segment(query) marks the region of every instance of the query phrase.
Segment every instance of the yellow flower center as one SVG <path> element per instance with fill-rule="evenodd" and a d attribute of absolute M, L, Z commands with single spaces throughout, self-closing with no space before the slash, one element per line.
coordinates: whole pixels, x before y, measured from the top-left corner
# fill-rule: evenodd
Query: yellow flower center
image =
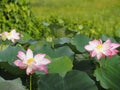
<path fill-rule="evenodd" d="M 34 58 L 31 58 L 27 60 L 27 64 L 29 65 L 30 64 L 34 61 Z"/>
<path fill-rule="evenodd" d="M 98 44 L 96 48 L 100 50 L 103 46 L 101 45 L 103 44 Z"/>
<path fill-rule="evenodd" d="M 8 32 L 8 36 L 11 36 L 13 34 L 9 33 Z"/>

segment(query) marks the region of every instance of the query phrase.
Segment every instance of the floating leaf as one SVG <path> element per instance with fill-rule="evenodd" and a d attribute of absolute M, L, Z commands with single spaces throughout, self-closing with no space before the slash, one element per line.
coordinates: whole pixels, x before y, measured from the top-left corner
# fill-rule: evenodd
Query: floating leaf
<path fill-rule="evenodd" d="M 49 67 L 49 73 L 58 73 L 62 76 L 64 76 L 66 73 L 67 72 L 71 70 L 72 70 L 73 64 L 72 66 L 72 61 L 67 57 L 61 57 L 59 58 L 54 59 L 53 58 L 52 63 L 50 63 L 48 67 Z"/>
<path fill-rule="evenodd" d="M 24 73 L 24 70 L 21 70 L 13 65 L 13 63 L 17 58 L 18 51 L 20 50 L 24 51 L 21 47 L 17 46 L 11 46 L 1 51 L 0 52 L 0 67 L 4 69 L 6 71 L 11 73 L 15 75 L 22 74 Z"/>
<path fill-rule="evenodd" d="M 76 49 L 81 52 L 84 52 L 85 51 L 84 47 L 90 40 L 87 36 L 80 34 L 78 35 L 76 35 L 76 36 L 72 38 L 71 43 L 71 44 L 75 45 Z"/>
<path fill-rule="evenodd" d="M 77 71 L 71 71 L 69 72 L 68 72 L 64 78 L 61 77 L 57 74 L 50 74 L 46 75 L 39 79 L 38 84 L 38 90 L 97 90 L 97 88 L 93 80 L 91 80 L 87 74 L 83 72 Z"/>
<path fill-rule="evenodd" d="M 17 59 L 17 55 L 19 50 L 20 50 L 24 51 L 23 50 L 21 47 L 17 46 L 11 46 L 1 51 L 0 52 L 0 61 L 3 62 L 9 62 L 10 64 L 14 63 L 12 62 Z"/>
<path fill-rule="evenodd" d="M 56 44 L 62 44 L 69 43 L 70 42 L 70 38 L 66 37 L 61 37 L 63 38 L 56 38 L 54 42 Z"/>
<path fill-rule="evenodd" d="M 39 79 L 38 84 L 38 90 L 63 90 L 63 79 L 60 75 L 59 77 L 59 74 L 48 74 L 46 75 L 45 75 L 41 78 Z"/>
<path fill-rule="evenodd" d="M 19 78 L 14 80 L 4 80 L 1 76 L 0 79 L 0 88 L 3 90 L 28 90 L 26 89 L 25 88 L 22 84 L 21 80 Z"/>
<path fill-rule="evenodd" d="M 54 49 L 49 45 L 44 45 L 43 47 L 37 48 L 35 51 L 34 49 L 35 53 L 44 53 L 51 57 L 51 58 L 55 58 L 65 56 L 69 56 L 67 57 L 73 58 L 74 52 L 67 46 L 60 47 L 56 49 Z"/>
<path fill-rule="evenodd" d="M 115 56 L 111 58 L 101 59 L 100 63 L 100 67 L 97 67 L 94 73 L 95 78 L 96 76 L 97 81 L 100 81 L 101 86 L 106 89 L 117 90 L 119 90 L 120 88 L 120 82 L 119 84 L 120 80 L 120 71 L 119 73 L 120 67 L 120 56 Z"/>
<path fill-rule="evenodd" d="M 31 44 L 29 48 L 30 48 L 34 50 L 38 50 L 44 46 L 44 45 L 49 44 L 49 43 L 44 40 L 44 42 L 42 39 L 41 41 L 37 41 Z"/>

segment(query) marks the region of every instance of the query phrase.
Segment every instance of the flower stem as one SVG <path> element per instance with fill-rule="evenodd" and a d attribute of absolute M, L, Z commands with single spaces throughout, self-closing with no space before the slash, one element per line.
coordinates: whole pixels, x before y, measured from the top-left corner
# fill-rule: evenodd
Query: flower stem
<path fill-rule="evenodd" d="M 30 90 L 32 90 L 32 74 L 30 74 Z"/>

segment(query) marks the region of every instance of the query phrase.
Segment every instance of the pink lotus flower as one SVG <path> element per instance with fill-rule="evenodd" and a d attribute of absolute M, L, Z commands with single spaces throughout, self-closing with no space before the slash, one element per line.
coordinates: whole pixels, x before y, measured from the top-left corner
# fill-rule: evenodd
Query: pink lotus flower
<path fill-rule="evenodd" d="M 20 68 L 20 69 L 24 69 L 27 68 L 26 73 L 27 75 L 32 74 L 37 70 L 41 71 L 45 71 L 43 72 L 48 73 L 48 69 L 46 67 L 47 64 L 51 63 L 51 61 L 49 59 L 45 58 L 45 54 L 38 54 L 33 57 L 33 53 L 31 49 L 28 49 L 26 53 L 27 54 L 23 53 L 25 52 L 19 51 L 17 56 L 18 56 L 19 59 L 15 61 L 14 60 L 14 64 Z"/>
<path fill-rule="evenodd" d="M 114 55 L 116 55 L 119 51 L 115 49 L 118 48 L 120 45 L 120 44 L 114 43 L 113 43 L 108 39 L 109 40 L 105 40 L 107 41 L 103 43 L 102 42 L 101 40 L 94 40 L 89 42 L 89 45 L 87 45 L 86 44 L 85 49 L 90 52 L 91 57 L 93 57 L 97 56 L 98 61 L 99 59 L 106 56 L 111 57 Z"/>
<path fill-rule="evenodd" d="M 20 36 L 20 34 L 15 31 L 17 30 L 14 29 L 10 32 L 4 32 L 1 34 L 0 35 L 2 36 L 2 40 L 7 40 L 5 39 L 11 40 L 14 44 L 15 40 L 19 40 L 20 38 L 19 34 Z"/>

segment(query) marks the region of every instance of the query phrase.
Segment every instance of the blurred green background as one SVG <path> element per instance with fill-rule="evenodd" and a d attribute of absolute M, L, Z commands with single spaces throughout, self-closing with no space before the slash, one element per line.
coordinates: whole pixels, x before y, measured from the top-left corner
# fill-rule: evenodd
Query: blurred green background
<path fill-rule="evenodd" d="M 31 0 L 30 2 L 32 10 L 35 16 L 39 17 L 40 19 L 43 18 L 45 19 L 50 17 L 51 16 L 55 16 L 62 17 L 70 19 L 74 22 L 87 21 L 89 23 L 91 23 L 95 26 L 93 27 L 97 27 L 97 29 L 95 28 L 91 28 L 90 31 L 91 32 L 96 35 L 97 35 L 96 32 L 102 34 L 107 34 L 111 36 L 120 36 L 118 33 L 120 26 L 120 0 Z"/>
<path fill-rule="evenodd" d="M 103 16 L 104 18 L 111 17 L 111 18 L 116 16 L 117 18 L 120 14 L 119 12 L 120 10 L 120 0 L 30 0 L 31 2 L 31 6 L 33 11 L 37 16 L 42 17 L 47 17 L 51 15 L 56 15 L 70 17 L 79 17 L 88 18 L 95 17 L 97 18 L 98 16 L 98 19 L 102 17 Z"/>

